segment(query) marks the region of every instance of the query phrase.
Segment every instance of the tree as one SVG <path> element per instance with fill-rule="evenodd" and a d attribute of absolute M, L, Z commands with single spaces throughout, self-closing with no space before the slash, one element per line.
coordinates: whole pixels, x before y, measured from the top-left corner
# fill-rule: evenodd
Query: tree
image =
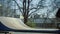
<path fill-rule="evenodd" d="M 0 17 L 3 13 L 2 10 L 3 6 L 1 4 L 0 6 Z"/>
<path fill-rule="evenodd" d="M 39 1 L 36 7 L 31 7 L 30 9 L 30 2 L 31 4 L 32 0 L 23 0 L 23 2 L 21 1 L 19 2 L 22 2 L 23 6 L 24 7 L 20 7 L 16 0 L 12 0 L 14 1 L 15 1 L 15 2 L 17 5 L 24 18 L 24 23 L 26 24 L 28 20 L 28 17 L 39 10 L 40 8 Z M 35 9 L 35 11 L 30 11 L 34 9 Z M 32 5 L 33 5 L 33 4 L 32 3 Z M 31 12 L 31 13 L 30 14 L 30 12 Z"/>
<path fill-rule="evenodd" d="M 47 15 L 47 17 L 46 18 L 48 18 L 51 12 L 52 14 L 53 10 L 55 10 L 55 9 L 53 9 L 55 7 L 51 6 L 51 5 L 53 5 L 54 2 L 54 0 L 39 0 L 37 1 L 37 0 L 11 0 L 11 1 L 14 1 L 15 3 L 18 7 L 19 10 L 22 14 L 24 18 L 24 23 L 27 23 L 28 20 L 28 17 L 30 17 L 30 16 L 39 10 L 40 13 L 40 9 L 43 9 L 44 10 L 43 8 L 46 8 L 47 9 L 47 11 L 45 11 Z M 8 2 L 8 5 L 9 3 L 14 4 L 10 2 L 10 0 L 8 0 L 9 2 Z M 7 7 L 7 9 L 10 8 L 11 5 Z M 14 11 L 10 12 L 10 15 L 11 15 L 11 13 L 13 13 L 13 12 L 15 13 Z M 36 3 L 33 4 L 32 2 L 34 2 L 35 1 Z M 46 3 L 44 2 L 48 2 L 49 4 Z M 20 2 L 19 4 L 18 2 Z M 49 8 L 51 6 L 51 8 Z M 5 10 L 6 12 L 7 10 Z M 50 4 L 52 4 L 50 5 Z M 8 10 L 9 11 L 9 10 Z M 48 14 L 47 14 L 48 13 Z"/>
<path fill-rule="evenodd" d="M 1 16 L 10 17 L 17 17 L 16 12 L 15 8 L 14 10 L 12 4 L 13 3 L 12 0 L 2 0 L 1 2 L 2 6 L 0 12 Z M 15 6 L 14 5 L 14 7 L 15 7 Z M 19 16 L 19 15 L 18 14 L 18 16 Z"/>
<path fill-rule="evenodd" d="M 11 5 L 9 5 L 11 1 L 12 0 L 2 0 L 1 3 L 2 6 L 0 8 L 1 8 L 0 12 L 1 16 L 8 16 L 10 12 L 10 9 Z"/>

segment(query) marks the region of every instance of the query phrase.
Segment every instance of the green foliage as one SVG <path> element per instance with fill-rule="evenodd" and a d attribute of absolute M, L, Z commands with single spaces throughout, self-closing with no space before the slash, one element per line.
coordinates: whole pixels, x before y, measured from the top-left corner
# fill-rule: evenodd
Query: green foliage
<path fill-rule="evenodd" d="M 27 25 L 31 27 L 36 27 L 36 23 L 32 22 L 33 21 L 29 21 L 28 20 Z"/>

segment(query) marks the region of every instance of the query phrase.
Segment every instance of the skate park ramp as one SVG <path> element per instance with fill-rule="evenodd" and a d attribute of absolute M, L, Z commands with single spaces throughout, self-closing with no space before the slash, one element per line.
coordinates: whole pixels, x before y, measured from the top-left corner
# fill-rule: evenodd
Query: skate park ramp
<path fill-rule="evenodd" d="M 15 30 L 20 31 L 24 30 L 29 31 L 58 31 L 60 29 L 42 29 L 32 28 L 24 24 L 22 20 L 17 18 L 7 17 L 0 17 L 0 31 L 17 31 Z"/>

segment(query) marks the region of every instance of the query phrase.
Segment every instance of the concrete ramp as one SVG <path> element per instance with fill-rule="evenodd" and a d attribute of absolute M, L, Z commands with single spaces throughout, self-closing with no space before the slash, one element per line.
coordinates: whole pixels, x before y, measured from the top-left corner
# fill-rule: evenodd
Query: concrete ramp
<path fill-rule="evenodd" d="M 56 31 L 60 29 L 40 29 L 32 28 L 24 24 L 20 19 L 8 17 L 0 17 L 0 22 L 1 26 L 0 24 L 0 30 L 3 29 L 7 30 L 5 29 L 7 28 L 4 28 L 5 27 L 8 27 L 9 28 L 13 30 L 13 29 L 16 30 L 29 30 L 40 31 L 40 30 L 45 31 Z M 3 26 L 2 27 L 2 23 L 4 26 L 4 27 Z M 9 30 L 9 29 L 8 28 L 8 30 Z"/>
<path fill-rule="evenodd" d="M 22 29 L 26 29 L 28 27 L 29 29 L 29 27 L 25 25 L 22 21 L 16 18 L 4 17 L 0 17 L 0 20 L 2 24 L 9 28 L 14 29 L 18 29 L 18 30 Z"/>

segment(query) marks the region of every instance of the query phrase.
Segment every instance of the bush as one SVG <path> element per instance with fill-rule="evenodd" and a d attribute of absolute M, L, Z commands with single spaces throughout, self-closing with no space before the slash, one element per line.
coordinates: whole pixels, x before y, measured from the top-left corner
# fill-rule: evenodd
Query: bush
<path fill-rule="evenodd" d="M 31 27 L 36 27 L 36 23 L 32 22 L 33 21 L 29 21 L 28 20 L 27 25 Z"/>

